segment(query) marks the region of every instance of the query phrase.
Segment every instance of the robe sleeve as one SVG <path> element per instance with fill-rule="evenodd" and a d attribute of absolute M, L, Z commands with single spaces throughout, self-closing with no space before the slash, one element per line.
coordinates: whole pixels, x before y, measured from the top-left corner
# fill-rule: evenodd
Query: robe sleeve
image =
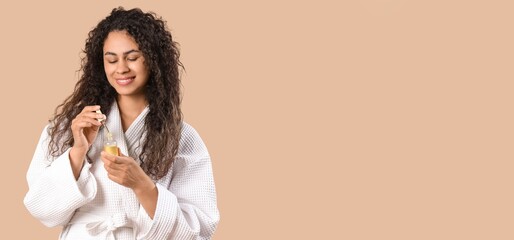
<path fill-rule="evenodd" d="M 70 164 L 69 153 L 70 149 L 66 150 L 63 154 L 55 158 L 49 157 L 48 152 L 49 135 L 46 126 L 42 133 L 32 160 L 27 173 L 27 180 L 29 189 L 24 198 L 24 203 L 28 211 L 45 225 L 51 227 L 67 224 L 76 209 L 91 201 L 95 197 L 97 188 L 95 179 L 89 170 L 91 166 L 86 160 L 79 177 L 76 181 Z"/>
<path fill-rule="evenodd" d="M 173 164 L 172 177 L 170 185 L 166 186 L 158 182 L 156 184 L 158 191 L 158 196 L 156 208 L 153 221 L 148 215 L 142 206 L 140 207 L 137 220 L 137 224 L 139 228 L 136 239 L 210 239 L 212 236 L 218 224 L 220 217 L 217 205 L 216 194 L 210 157 L 204 144 L 197 132 L 187 124 L 184 128 L 177 158 Z"/>

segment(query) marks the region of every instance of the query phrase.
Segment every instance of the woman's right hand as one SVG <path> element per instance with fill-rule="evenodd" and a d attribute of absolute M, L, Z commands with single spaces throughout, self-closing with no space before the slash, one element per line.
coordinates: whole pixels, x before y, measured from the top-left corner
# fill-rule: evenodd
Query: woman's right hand
<path fill-rule="evenodd" d="M 72 121 L 71 128 L 73 136 L 74 142 L 72 149 L 74 153 L 73 155 L 83 159 L 89 148 L 92 144 L 98 133 L 101 123 L 98 119 L 106 119 L 105 115 L 95 112 L 101 108 L 97 106 L 86 106 Z"/>

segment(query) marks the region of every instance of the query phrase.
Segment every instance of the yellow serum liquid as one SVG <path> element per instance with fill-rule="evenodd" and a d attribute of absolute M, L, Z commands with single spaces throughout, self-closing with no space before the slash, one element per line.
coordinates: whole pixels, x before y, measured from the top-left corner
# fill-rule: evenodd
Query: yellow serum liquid
<path fill-rule="evenodd" d="M 113 138 L 112 134 L 109 132 L 107 132 L 106 135 L 106 139 L 104 143 L 104 151 L 113 155 L 119 156 L 119 149 L 118 149 L 116 141 Z"/>
<path fill-rule="evenodd" d="M 104 151 L 113 155 L 119 156 L 118 149 L 119 148 L 115 145 L 104 145 Z"/>

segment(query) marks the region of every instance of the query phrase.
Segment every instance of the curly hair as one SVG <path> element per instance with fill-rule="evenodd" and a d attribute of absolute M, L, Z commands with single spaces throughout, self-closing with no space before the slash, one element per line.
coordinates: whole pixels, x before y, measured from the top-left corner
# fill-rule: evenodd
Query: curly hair
<path fill-rule="evenodd" d="M 71 122 L 81 111 L 87 105 L 100 105 L 103 113 L 108 114 L 112 105 L 116 99 L 117 93 L 108 82 L 103 63 L 103 45 L 109 33 L 115 31 L 126 31 L 137 43 L 145 59 L 145 63 L 149 70 L 149 77 L 145 92 L 149 107 L 144 126 L 146 134 L 139 157 L 142 169 L 153 179 L 159 179 L 167 174 L 177 154 L 182 126 L 181 97 L 179 69 L 184 67 L 179 59 L 178 43 L 174 42 L 164 20 L 152 12 L 145 13 L 139 8 L 128 10 L 119 7 L 112 10 L 109 16 L 99 22 L 95 28 L 89 32 L 84 51 L 85 56 L 81 58 L 81 74 L 72 94 L 56 107 L 53 117 L 50 121 L 49 134 L 51 138 L 49 144 L 49 154 L 54 157 L 63 154 L 74 142 L 71 132 Z"/>

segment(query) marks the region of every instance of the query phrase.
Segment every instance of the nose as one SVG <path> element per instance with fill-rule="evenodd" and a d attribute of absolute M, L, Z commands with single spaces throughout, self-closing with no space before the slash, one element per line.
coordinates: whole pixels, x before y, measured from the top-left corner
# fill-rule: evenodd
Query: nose
<path fill-rule="evenodd" d="M 127 62 L 124 60 L 119 60 L 117 65 L 116 68 L 116 73 L 121 74 L 123 74 L 130 71 L 130 67 L 129 69 Z"/>

